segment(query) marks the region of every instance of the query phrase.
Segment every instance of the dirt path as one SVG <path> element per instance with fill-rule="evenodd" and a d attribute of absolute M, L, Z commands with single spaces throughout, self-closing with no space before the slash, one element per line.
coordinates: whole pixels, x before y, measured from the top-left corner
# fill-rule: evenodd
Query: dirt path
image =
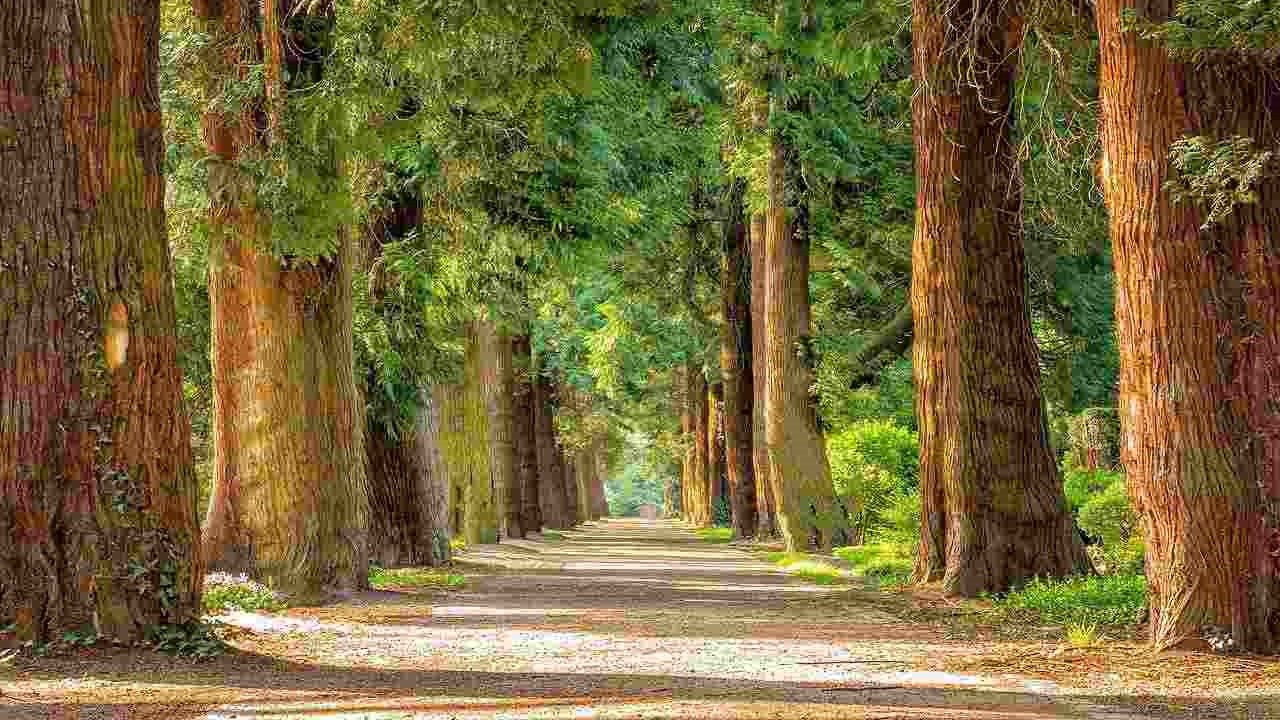
<path fill-rule="evenodd" d="M 889 597 L 857 586 L 819 586 L 782 574 L 742 549 L 704 543 L 674 522 L 608 521 L 550 538 L 471 549 L 460 558 L 469 565 L 464 589 L 426 594 L 365 593 L 339 604 L 272 615 L 235 613 L 226 620 L 242 630 L 232 640 L 239 652 L 201 664 L 138 652 L 91 653 L 0 671 L 0 719 L 70 718 L 123 720 L 198 717 L 214 720 L 387 720 L 439 718 L 978 718 L 1280 718 L 1280 687 L 1229 702 L 1193 693 L 1157 693 L 1108 680 L 1108 672 L 1082 673 L 1073 687 L 1017 675 L 954 674 L 937 670 L 974 657 L 1040 651 L 971 638 L 949 639 L 942 628 L 901 622 Z"/>

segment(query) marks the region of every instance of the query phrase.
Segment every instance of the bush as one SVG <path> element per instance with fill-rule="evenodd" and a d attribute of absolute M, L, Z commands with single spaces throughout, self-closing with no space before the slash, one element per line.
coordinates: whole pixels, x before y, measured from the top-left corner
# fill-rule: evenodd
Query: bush
<path fill-rule="evenodd" d="M 835 490 L 844 505 L 857 540 L 862 541 L 884 528 L 886 512 L 905 495 L 909 495 L 918 483 L 918 435 L 890 420 L 869 420 L 855 423 L 831 438 L 828 448 Z"/>
<path fill-rule="evenodd" d="M 204 606 L 207 612 L 215 613 L 238 610 L 247 612 L 260 611 L 276 611 L 286 608 L 286 603 L 282 595 L 242 574 L 238 576 L 220 572 L 215 572 L 206 576 L 203 597 Z"/>
<path fill-rule="evenodd" d="M 1116 575 L 1103 577 L 1083 577 L 1051 581 L 1036 579 L 1020 589 L 995 602 L 1001 609 L 1034 612 L 1042 623 L 1069 625 L 1131 625 L 1141 622 L 1146 604 L 1147 586 L 1145 578 L 1140 575 Z"/>

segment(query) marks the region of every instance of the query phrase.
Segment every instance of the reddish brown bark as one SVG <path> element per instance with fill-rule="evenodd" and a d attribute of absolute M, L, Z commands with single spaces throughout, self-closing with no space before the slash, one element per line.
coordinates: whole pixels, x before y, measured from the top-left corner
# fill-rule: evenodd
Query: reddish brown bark
<path fill-rule="evenodd" d="M 757 518 L 756 536 L 762 538 L 774 537 L 777 533 L 775 510 L 776 503 L 770 479 L 765 415 L 767 382 L 765 315 L 765 291 L 764 276 L 766 225 L 764 215 L 752 214 L 750 227 L 751 327 L 752 416 L 751 421 L 752 452 L 751 461 L 754 478 Z"/>
<path fill-rule="evenodd" d="M 1261 149 L 1280 145 L 1280 87 L 1274 63 L 1225 52 L 1208 54 L 1202 62 L 1178 62 L 1163 47 L 1124 30 L 1124 2 L 1099 0 L 1096 15 L 1101 43 L 1103 182 L 1110 216 L 1117 282 L 1117 320 L 1120 351 L 1121 452 L 1134 505 L 1142 517 L 1146 543 L 1152 642 L 1161 648 L 1204 634 L 1207 625 L 1230 636 L 1236 650 L 1280 651 L 1280 403 L 1280 208 L 1280 181 L 1272 174 L 1259 182 L 1257 203 L 1236 206 L 1222 222 L 1201 231 L 1204 215 L 1192 202 L 1175 205 L 1160 184 L 1171 177 L 1167 155 L 1172 144 L 1185 135 L 1207 135 L 1212 141 L 1251 136 Z M 1143 4 L 1148 21 L 1164 22 L 1174 3 L 1157 0 Z"/>
<path fill-rule="evenodd" d="M 0 10 L 0 312 L 0 625 L 15 624 L 19 639 L 44 642 L 91 623 L 101 635 L 131 644 L 151 626 L 185 623 L 199 614 L 201 571 L 190 436 L 177 361 L 176 319 L 164 213 L 163 144 L 158 85 L 159 2 L 148 1 L 56 3 L 14 0 Z"/>
<path fill-rule="evenodd" d="M 535 427 L 535 414 L 531 346 L 530 338 L 526 333 L 513 338 L 512 347 L 514 378 L 513 403 L 513 438 L 515 461 L 516 481 L 521 490 L 520 524 L 526 532 L 538 532 L 543 524 L 541 508 L 537 454 L 537 439 Z"/>
<path fill-rule="evenodd" d="M 930 0 L 915 0 L 913 44 L 917 93 L 914 104 L 917 188 L 917 217 L 913 256 L 914 368 L 921 444 L 922 538 L 915 571 L 918 581 L 941 580 L 946 593 L 968 596 L 1001 591 L 1032 577 L 1056 577 L 1089 571 L 1089 564 L 1067 508 L 1049 440 L 1040 389 L 1038 354 L 1029 319 L 1021 222 L 1020 174 L 1014 152 L 1009 112 L 1022 23 L 1007 4 L 989 4 L 966 0 L 946 11 Z M 948 25 L 996 29 L 956 45 Z M 963 70 L 971 59 L 981 68 L 982 87 L 975 87 Z"/>

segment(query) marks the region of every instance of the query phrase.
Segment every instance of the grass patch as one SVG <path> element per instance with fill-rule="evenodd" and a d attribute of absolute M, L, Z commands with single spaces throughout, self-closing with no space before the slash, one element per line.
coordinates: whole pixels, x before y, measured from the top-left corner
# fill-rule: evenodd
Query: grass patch
<path fill-rule="evenodd" d="M 387 569 L 375 567 L 370 570 L 369 581 L 372 588 L 382 590 L 455 589 L 465 585 L 465 576 L 444 569 L 420 568 L 407 568 Z"/>
<path fill-rule="evenodd" d="M 697 534 L 700 539 L 707 542 L 716 543 L 729 543 L 732 539 L 732 528 L 724 527 L 712 527 L 710 528 L 701 528 L 697 530 Z"/>
<path fill-rule="evenodd" d="M 836 548 L 833 554 L 852 565 L 854 574 L 873 578 L 887 585 L 901 585 L 909 582 L 913 568 L 913 547 L 907 544 L 888 542 L 881 542 L 854 546 Z"/>
<path fill-rule="evenodd" d="M 830 564 L 801 553 L 774 552 L 764 555 L 768 561 L 784 569 L 789 573 L 806 579 L 821 585 L 829 585 L 842 581 L 845 577 L 845 573 L 840 569 Z"/>
<path fill-rule="evenodd" d="M 1141 622 L 1147 599 L 1146 579 L 1139 575 L 1117 575 L 1117 576 L 1083 577 L 1049 581 L 1036 579 L 1020 589 L 994 601 L 999 609 L 1022 614 L 1034 614 L 1042 623 L 1083 626 L 1128 626 Z"/>
<path fill-rule="evenodd" d="M 273 612 L 285 609 L 287 604 L 283 595 L 262 584 L 250 579 L 245 575 L 236 576 L 226 573 L 217 572 L 206 575 L 203 596 L 203 602 L 206 612 L 217 613 L 237 610 L 246 612 L 263 611 Z"/>

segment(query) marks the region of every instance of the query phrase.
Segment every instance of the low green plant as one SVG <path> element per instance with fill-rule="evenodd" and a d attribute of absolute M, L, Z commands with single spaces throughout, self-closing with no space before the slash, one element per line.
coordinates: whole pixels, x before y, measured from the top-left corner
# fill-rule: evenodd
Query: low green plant
<path fill-rule="evenodd" d="M 870 577 L 889 585 L 900 585 L 908 582 L 912 574 L 914 558 L 914 545 L 901 542 L 880 542 L 856 546 L 836 548 L 832 554 L 851 564 L 855 575 Z"/>
<path fill-rule="evenodd" d="M 217 613 L 238 610 L 248 612 L 262 611 L 275 612 L 287 607 L 284 596 L 268 587 L 250 579 L 245 575 L 236 576 L 226 573 L 211 573 L 206 576 L 203 601 L 206 612 Z"/>
<path fill-rule="evenodd" d="M 386 569 L 374 566 L 370 571 L 369 580 L 371 588 L 382 590 L 389 589 L 459 588 L 465 585 L 465 576 L 442 569 L 426 568 L 408 568 Z"/>
<path fill-rule="evenodd" d="M 701 528 L 696 531 L 699 538 L 704 541 L 715 543 L 729 543 L 732 539 L 732 529 L 727 527 L 714 527 L 710 528 Z"/>
<path fill-rule="evenodd" d="M 995 600 L 998 609 L 1017 615 L 1029 615 L 1043 624 L 1096 624 L 1102 626 L 1122 626 L 1137 624 L 1144 615 L 1147 599 L 1147 585 L 1145 577 L 1138 575 L 1080 577 L 1058 580 L 1035 579 L 1021 588 Z"/>

